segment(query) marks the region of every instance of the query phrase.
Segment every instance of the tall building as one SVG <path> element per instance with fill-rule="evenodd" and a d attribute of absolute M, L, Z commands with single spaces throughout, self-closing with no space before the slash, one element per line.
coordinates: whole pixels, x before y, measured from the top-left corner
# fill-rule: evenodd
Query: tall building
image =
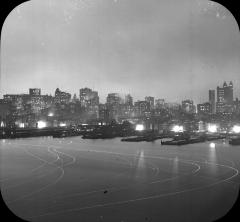
<path fill-rule="evenodd" d="M 196 112 L 196 108 L 192 100 L 185 100 L 183 101 L 182 102 L 182 108 L 184 112 L 191 113 L 195 113 Z"/>
<path fill-rule="evenodd" d="M 97 91 L 93 91 L 92 89 L 85 87 L 80 89 L 80 102 L 81 106 L 85 108 L 87 113 L 88 114 L 92 117 L 90 118 L 98 118 L 99 116 L 99 98 L 98 93 Z"/>
<path fill-rule="evenodd" d="M 87 108 L 90 106 L 99 105 L 99 99 L 98 92 L 86 87 L 87 88 L 81 88 L 80 91 L 80 96 L 79 94 L 81 106 Z"/>
<path fill-rule="evenodd" d="M 0 99 L 0 128 L 8 126 L 11 122 L 13 122 L 11 118 L 12 118 L 12 105 L 10 101 L 5 101 L 4 99 Z"/>
<path fill-rule="evenodd" d="M 121 102 L 121 98 L 119 94 L 117 93 L 109 93 L 107 97 L 107 105 L 119 105 Z"/>
<path fill-rule="evenodd" d="M 150 109 L 153 110 L 154 108 L 154 104 L 155 106 L 154 101 L 154 97 L 148 96 L 146 98 L 145 96 L 145 101 L 149 103 L 150 105 Z"/>
<path fill-rule="evenodd" d="M 233 85 L 232 80 L 228 86 L 226 82 L 224 82 L 223 87 L 219 87 L 218 85 L 217 89 L 217 102 L 222 102 L 228 104 L 232 104 L 233 102 Z"/>
<path fill-rule="evenodd" d="M 134 112 L 135 116 L 139 117 L 148 116 L 146 117 L 150 116 L 150 103 L 146 101 L 138 101 L 134 103 Z"/>
<path fill-rule="evenodd" d="M 209 90 L 209 99 L 210 109 L 210 113 L 214 114 L 216 111 L 216 107 L 215 94 L 215 90 Z"/>
<path fill-rule="evenodd" d="M 57 103 L 63 103 L 67 104 L 69 103 L 71 98 L 71 94 L 66 92 L 60 91 L 60 90 L 58 87 L 55 91 L 55 95 L 54 102 Z"/>
<path fill-rule="evenodd" d="M 133 97 L 129 94 L 125 96 L 125 105 L 132 106 L 133 106 Z"/>
<path fill-rule="evenodd" d="M 4 95 L 4 101 L 9 102 L 12 104 L 13 108 L 14 112 L 13 110 L 13 115 L 22 115 L 24 112 L 24 108 L 26 104 L 30 103 L 31 99 L 30 101 L 30 96 L 27 94 L 8 94 Z"/>
<path fill-rule="evenodd" d="M 109 110 L 109 115 L 110 119 L 115 119 L 116 121 L 121 114 L 120 105 L 122 101 L 122 100 L 119 94 L 117 93 L 109 93 L 106 100 L 107 109 Z"/>
<path fill-rule="evenodd" d="M 107 109 L 106 104 L 99 104 L 99 119 L 106 123 L 107 122 L 111 121 L 110 120 L 110 115 L 109 117 L 110 112 L 109 114 L 109 109 Z"/>
<path fill-rule="evenodd" d="M 229 85 L 228 86 L 226 82 L 224 82 L 223 87 L 217 87 L 217 94 L 216 111 L 218 113 L 231 112 L 233 103 L 233 84 L 231 81 Z"/>
<path fill-rule="evenodd" d="M 224 97 L 225 103 L 230 104 L 234 103 L 233 102 L 233 84 L 231 80 L 228 86 L 223 87 L 224 89 Z"/>

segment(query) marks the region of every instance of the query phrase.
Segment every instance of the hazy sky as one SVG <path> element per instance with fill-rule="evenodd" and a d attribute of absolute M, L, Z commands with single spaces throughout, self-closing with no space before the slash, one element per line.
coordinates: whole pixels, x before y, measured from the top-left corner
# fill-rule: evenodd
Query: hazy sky
<path fill-rule="evenodd" d="M 208 100 L 208 89 L 216 89 L 217 85 L 222 85 L 223 81 L 233 81 L 235 96 L 240 97 L 240 35 L 237 23 L 229 11 L 219 4 L 204 0 L 32 0 L 17 7 L 9 14 L 2 29 L 1 50 L 1 94 L 12 93 L 27 93 L 29 87 L 36 87 L 41 88 L 43 94 L 53 94 L 56 88 L 73 93 L 79 94 L 79 89 L 87 86 L 98 91 L 103 102 L 108 92 L 131 93 L 135 100 L 142 99 L 147 95 L 165 99 L 174 102 L 189 98 L 197 102 L 204 102 Z"/>

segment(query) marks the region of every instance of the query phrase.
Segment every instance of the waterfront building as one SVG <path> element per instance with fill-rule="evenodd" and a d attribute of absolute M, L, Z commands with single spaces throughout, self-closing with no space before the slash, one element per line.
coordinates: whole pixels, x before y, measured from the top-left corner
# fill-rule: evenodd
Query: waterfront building
<path fill-rule="evenodd" d="M 11 121 L 12 115 L 12 106 L 11 102 L 7 101 L 3 100 L 5 99 L 0 99 L 0 128 L 6 127 L 7 126 L 12 122 L 14 121 Z"/>
<path fill-rule="evenodd" d="M 110 114 L 109 109 L 108 109 L 106 104 L 99 104 L 99 117 L 100 121 L 101 121 L 105 123 L 109 122 L 110 120 Z"/>

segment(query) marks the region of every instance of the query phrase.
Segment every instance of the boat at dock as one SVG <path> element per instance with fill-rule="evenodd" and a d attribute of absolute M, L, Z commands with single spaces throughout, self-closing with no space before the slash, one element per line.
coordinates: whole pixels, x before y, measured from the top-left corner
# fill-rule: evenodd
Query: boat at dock
<path fill-rule="evenodd" d="M 161 145 L 183 145 L 196 143 L 200 143 L 205 141 L 205 139 L 201 137 L 192 137 L 194 138 L 184 139 L 175 139 L 168 141 L 161 141 Z"/>
<path fill-rule="evenodd" d="M 141 136 L 129 137 L 121 139 L 121 141 L 126 142 L 142 142 L 140 141 L 152 142 L 158 139 L 162 139 L 167 137 L 168 136 L 156 135 L 149 135 L 145 136 Z"/>
<path fill-rule="evenodd" d="M 236 137 L 234 138 L 230 138 L 229 140 L 229 144 L 232 145 L 240 145 L 240 137 Z"/>

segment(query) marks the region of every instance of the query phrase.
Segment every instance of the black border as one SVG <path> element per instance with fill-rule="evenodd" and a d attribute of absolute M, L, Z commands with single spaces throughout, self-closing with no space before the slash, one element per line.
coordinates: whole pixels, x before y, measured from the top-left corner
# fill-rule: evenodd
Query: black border
<path fill-rule="evenodd" d="M 4 2 L 2 0 L 1 3 L 0 17 L 1 31 L 6 18 L 13 9 L 22 3 L 30 1 L 31 0 L 8 0 Z M 240 12 L 239 14 L 240 9 L 236 0 L 217 0 L 213 1 L 216 2 L 222 5 L 228 9 L 232 14 L 235 18 L 237 23 L 238 23 L 239 30 L 240 32 Z M 216 221 L 232 221 L 234 217 L 234 221 L 237 221 L 237 218 L 240 218 L 240 200 L 239 195 L 234 205 L 226 215 L 218 220 Z M 6 205 L 3 200 L 1 195 L 0 205 L 1 207 L 1 212 L 0 219 L 4 218 L 4 221 L 23 221 L 25 220 L 21 219 L 12 213 Z M 1 33 L 0 36 L 1 38 Z"/>

